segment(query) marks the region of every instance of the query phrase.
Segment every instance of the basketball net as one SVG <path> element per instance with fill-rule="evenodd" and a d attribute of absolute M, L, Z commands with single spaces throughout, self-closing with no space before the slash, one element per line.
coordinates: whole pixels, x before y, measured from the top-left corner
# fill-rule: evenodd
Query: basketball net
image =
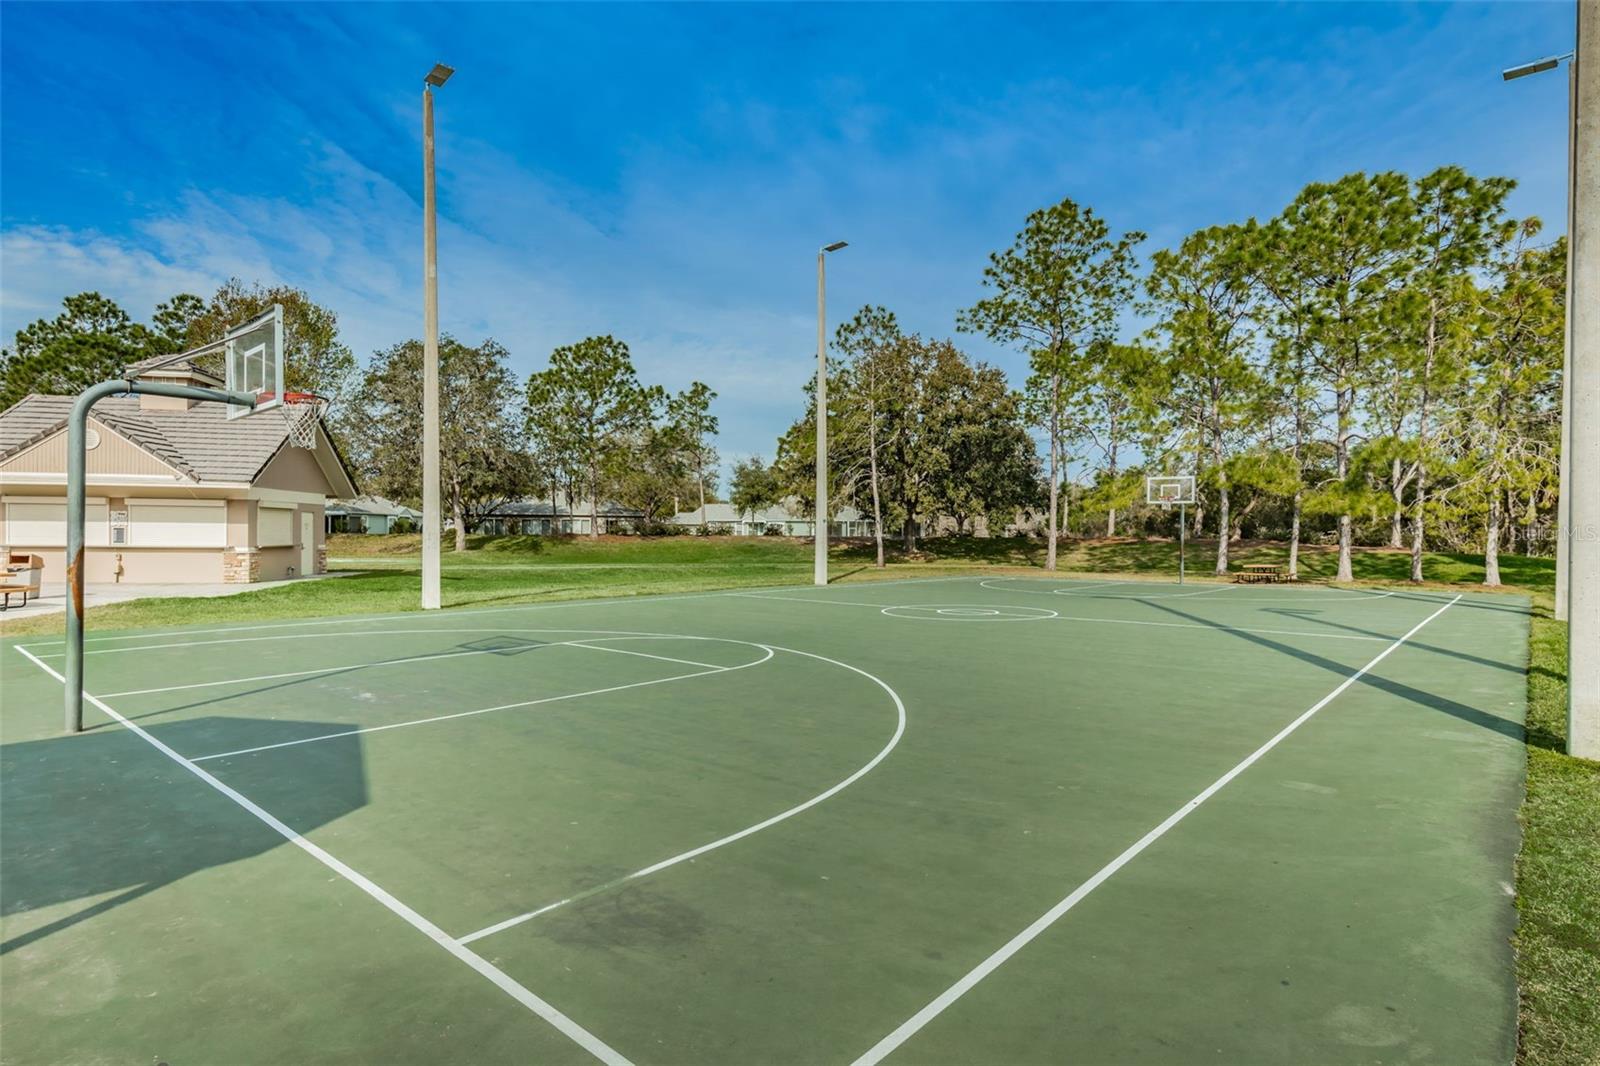
<path fill-rule="evenodd" d="M 288 441 L 291 446 L 304 449 L 314 449 L 317 442 L 317 430 L 329 400 L 314 393 L 298 392 L 286 392 L 280 408 L 286 425 Z"/>

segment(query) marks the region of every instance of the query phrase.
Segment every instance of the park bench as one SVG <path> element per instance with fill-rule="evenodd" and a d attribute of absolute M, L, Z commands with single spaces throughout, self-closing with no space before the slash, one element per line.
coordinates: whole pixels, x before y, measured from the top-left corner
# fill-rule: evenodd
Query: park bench
<path fill-rule="evenodd" d="M 1264 563 L 1245 564 L 1239 572 L 1235 574 L 1234 579 L 1236 583 L 1276 583 L 1290 580 L 1286 567 L 1280 564 Z"/>
<path fill-rule="evenodd" d="M 44 563 L 40 556 L 25 554 L 6 554 L 7 562 L 0 576 L 0 611 L 9 608 L 11 595 L 20 595 L 24 607 L 30 594 L 36 599 L 39 597 Z"/>

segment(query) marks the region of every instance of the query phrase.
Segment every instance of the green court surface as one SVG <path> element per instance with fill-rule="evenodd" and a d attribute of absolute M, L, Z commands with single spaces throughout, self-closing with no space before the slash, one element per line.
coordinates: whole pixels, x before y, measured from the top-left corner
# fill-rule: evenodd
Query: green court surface
<path fill-rule="evenodd" d="M 89 731 L 61 736 L 61 642 L 33 636 L 3 646 L 3 1051 L 5 1062 L 766 1063 L 1507 1063 L 1515 1051 L 1511 871 L 1517 841 L 1528 608 L 1519 598 L 1425 592 L 1018 578 L 955 578 L 94 635 L 88 641 Z"/>

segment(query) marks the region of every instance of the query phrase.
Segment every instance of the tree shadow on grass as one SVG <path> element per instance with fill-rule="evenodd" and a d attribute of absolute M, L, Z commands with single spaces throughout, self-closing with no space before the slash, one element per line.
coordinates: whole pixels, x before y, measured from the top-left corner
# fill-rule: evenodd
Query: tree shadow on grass
<path fill-rule="evenodd" d="M 1383 691 L 1424 707 L 1441 712 L 1522 743 L 1526 739 L 1523 724 L 1508 720 L 1454 700 L 1367 672 L 1357 682 Z M 1256 633 L 1219 627 L 1208 619 L 1163 604 L 1158 601 L 1146 599 L 1139 601 L 1155 609 L 1195 623 L 1215 628 L 1224 633 L 1318 667 L 1344 680 L 1354 672 L 1344 664 L 1280 642 Z"/>
<path fill-rule="evenodd" d="M 0 749 L 0 802 L 5 808 L 5 831 L 0 836 L 0 911 L 14 927 L 26 913 L 82 900 L 85 904 L 0 942 L 0 955 L 14 951 L 171 884 L 195 872 L 249 858 L 288 843 L 287 839 L 127 729 L 9 744 Z M 368 796 L 360 737 L 348 736 L 313 745 L 318 751 L 286 773 L 283 765 L 237 775 L 215 765 L 209 769 L 297 832 L 309 832 L 367 804 Z M 178 752 L 193 751 L 197 742 L 224 735 L 240 748 L 344 731 L 349 726 L 339 723 L 203 718 L 148 728 L 148 732 Z"/>

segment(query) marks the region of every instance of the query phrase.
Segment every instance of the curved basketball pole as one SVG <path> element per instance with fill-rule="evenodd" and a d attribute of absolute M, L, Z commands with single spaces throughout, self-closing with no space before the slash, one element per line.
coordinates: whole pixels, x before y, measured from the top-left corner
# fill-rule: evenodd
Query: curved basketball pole
<path fill-rule="evenodd" d="M 75 401 L 68 420 L 66 654 L 65 687 L 65 728 L 68 734 L 82 732 L 83 662 L 83 604 L 86 491 L 86 432 L 89 413 L 96 403 L 109 396 L 136 394 L 160 396 L 254 408 L 259 400 L 251 393 L 144 381 L 130 378 L 105 381 L 83 391 Z"/>

